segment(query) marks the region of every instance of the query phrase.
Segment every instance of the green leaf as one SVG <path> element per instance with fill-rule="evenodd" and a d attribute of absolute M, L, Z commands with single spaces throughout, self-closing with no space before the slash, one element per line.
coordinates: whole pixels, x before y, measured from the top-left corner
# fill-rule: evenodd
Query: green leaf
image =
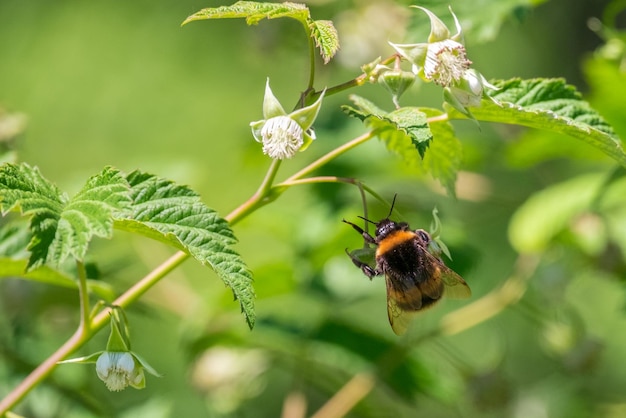
<path fill-rule="evenodd" d="M 248 25 L 252 25 L 256 24 L 263 19 L 272 19 L 284 17 L 293 18 L 305 24 L 310 20 L 309 9 L 303 4 L 287 2 L 283 3 L 261 3 L 249 1 L 239 1 L 232 5 L 213 8 L 205 8 L 193 14 L 186 18 L 182 25 L 198 20 L 237 18 L 245 18 Z"/>
<path fill-rule="evenodd" d="M 434 178 L 441 182 L 451 196 L 455 196 L 455 185 L 458 171 L 460 170 L 462 163 L 462 144 L 456 135 L 452 126 L 448 121 L 438 121 L 429 124 L 430 129 L 433 137 L 428 150 L 423 159 L 422 165 L 427 172 Z M 429 118 L 437 117 L 443 114 L 439 109 L 419 108 Z"/>
<path fill-rule="evenodd" d="M 255 320 L 254 309 L 254 292 L 252 275 L 242 259 L 231 247 L 237 241 L 227 222 L 214 211 L 202 203 L 199 196 L 195 192 L 188 188 L 150 174 L 135 171 L 126 176 L 131 188 L 132 205 L 128 211 L 121 212 L 116 216 L 115 228 L 137 233 L 173 246 L 185 252 L 203 264 L 212 268 L 228 287 L 232 289 L 234 296 L 239 302 L 248 324 L 252 328 Z"/>
<path fill-rule="evenodd" d="M 46 266 L 42 266 L 26 272 L 27 264 L 27 260 L 23 259 L 16 259 L 4 257 L 0 257 L 0 278 L 15 278 L 51 285 L 67 288 L 74 289 L 78 288 L 77 282 L 64 273 L 53 269 Z M 93 292 L 105 300 L 110 301 L 114 299 L 115 295 L 112 287 L 106 283 L 96 280 L 87 280 L 87 284 L 89 292 Z"/>
<path fill-rule="evenodd" d="M 310 21 L 309 26 L 311 32 L 311 36 L 313 37 L 320 52 L 325 64 L 329 62 L 339 49 L 339 40 L 337 31 L 333 24 L 333 22 L 328 20 L 317 20 L 315 21 Z"/>
<path fill-rule="evenodd" d="M 329 62 L 336 53 L 339 48 L 338 34 L 332 22 L 327 20 L 319 20 L 315 21 L 311 19 L 309 10 L 305 4 L 287 2 L 281 3 L 263 3 L 248 1 L 239 1 L 232 5 L 203 9 L 191 15 L 184 20 L 182 25 L 199 20 L 241 18 L 245 18 L 248 25 L 254 25 L 264 19 L 289 18 L 295 19 L 303 24 L 319 49 L 325 64 Z"/>
<path fill-rule="evenodd" d="M 544 250 L 551 240 L 569 224 L 573 218 L 589 208 L 606 178 L 606 175 L 594 173 L 573 178 L 542 190 L 532 196 L 518 208 L 511 220 L 508 233 L 511 244 L 518 252 L 538 252 Z"/>
<path fill-rule="evenodd" d="M 0 256 L 3 256 L 17 258 L 28 258 L 28 253 L 26 249 L 31 238 L 28 226 L 25 222 L 11 222 L 0 227 Z"/>
<path fill-rule="evenodd" d="M 354 102 L 358 109 L 347 106 L 342 107 L 345 112 L 364 121 L 386 145 L 388 149 L 402 156 L 408 162 L 413 163 L 418 160 L 415 151 L 418 151 L 420 157 L 424 157 L 425 152 L 429 145 L 432 138 L 432 134 L 426 121 L 426 116 L 420 109 L 413 107 L 403 107 L 388 113 L 362 97 L 351 95 L 350 99 Z"/>
<path fill-rule="evenodd" d="M 13 164 L 5 164 L 0 167 L 0 206 L 3 216 L 9 211 L 19 209 L 24 216 L 32 216 L 30 226 L 32 236 L 28 248 L 32 252 L 28 265 L 28 269 L 32 269 L 41 265 L 45 262 L 48 254 L 48 249 L 54 239 L 60 215 L 68 199 L 66 195 L 61 193 L 56 186 L 46 180 L 41 174 L 37 168 L 33 168 L 26 164 L 17 165 Z"/>
<path fill-rule="evenodd" d="M 462 149 L 461 144 L 454 132 L 452 125 L 446 121 L 438 121 L 429 125 L 426 118 L 441 116 L 443 114 L 440 110 L 425 108 L 403 107 L 389 113 L 379 108 L 369 101 L 361 97 L 352 95 L 351 99 L 359 109 L 346 106 L 342 108 L 347 113 L 364 121 L 386 145 L 389 150 L 400 155 L 408 164 L 430 174 L 434 178 L 441 182 L 450 195 L 454 196 L 456 177 L 462 162 Z"/>
<path fill-rule="evenodd" d="M 128 185 L 119 171 L 111 167 L 107 167 L 100 173 L 90 178 L 85 185 L 67 204 L 61 214 L 55 236 L 50 246 L 48 258 L 60 263 L 70 255 L 79 260 L 83 260 L 88 248 L 89 243 L 94 235 L 105 238 L 111 238 L 113 233 L 113 212 L 125 207 L 131 202 L 128 193 Z"/>
<path fill-rule="evenodd" d="M 20 210 L 23 215 L 31 216 L 30 229 L 32 237 L 28 246 L 31 253 L 27 268 L 31 270 L 48 262 L 59 265 L 70 255 L 79 261 L 84 258 L 89 242 L 93 236 L 110 237 L 112 233 L 112 213 L 128 203 L 127 184 L 118 171 L 112 168 L 105 168 L 103 172 L 89 179 L 81 191 L 71 200 L 54 185 L 45 179 L 37 169 L 25 164 L 5 164 L 0 167 L 0 205 L 3 215 L 12 210 Z"/>
<path fill-rule="evenodd" d="M 599 149 L 617 161 L 622 165 L 626 167 L 626 155 L 622 148 L 621 142 L 611 127 L 586 101 L 582 100 L 580 93 L 572 86 L 567 84 L 561 79 L 535 79 L 527 80 L 513 79 L 506 81 L 498 81 L 494 83 L 500 89 L 491 93 L 492 97 L 500 103 L 499 105 L 489 100 L 483 100 L 480 107 L 472 107 L 471 111 L 476 120 L 520 125 L 565 134 L 579 139 Z M 463 119 L 463 115 L 455 110 L 449 109 L 450 118 Z"/>

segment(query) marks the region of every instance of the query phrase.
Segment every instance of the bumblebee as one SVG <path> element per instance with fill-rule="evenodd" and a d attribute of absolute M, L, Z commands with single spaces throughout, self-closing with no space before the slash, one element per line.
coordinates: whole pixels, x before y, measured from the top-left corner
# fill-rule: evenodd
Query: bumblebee
<path fill-rule="evenodd" d="M 415 315 L 439 301 L 443 295 L 453 298 L 467 298 L 471 296 L 471 290 L 463 278 L 445 265 L 441 258 L 427 250 L 432 237 L 423 229 L 411 230 L 408 223 L 389 220 L 394 204 L 386 218 L 376 222 L 363 218 L 367 222 L 373 223 L 376 228 L 374 237 L 355 224 L 344 219 L 343 222 L 353 227 L 364 239 L 367 243 L 375 245 L 375 267 L 359 256 L 358 250 L 348 254 L 355 265 L 361 269 L 365 275 L 371 279 L 375 276 L 385 275 L 387 294 L 387 305 L 388 319 L 395 334 L 403 335 Z"/>

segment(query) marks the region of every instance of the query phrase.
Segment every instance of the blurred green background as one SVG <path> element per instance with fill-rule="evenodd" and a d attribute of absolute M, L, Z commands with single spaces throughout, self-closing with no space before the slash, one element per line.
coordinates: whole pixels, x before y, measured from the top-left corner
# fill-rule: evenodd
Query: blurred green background
<path fill-rule="evenodd" d="M 304 394 L 308 417 L 362 371 L 376 376 L 374 388 L 347 415 L 353 417 L 617 417 L 626 416 L 626 327 L 624 297 L 626 241 L 626 185 L 615 163 L 590 146 L 570 138 L 505 126 L 456 122 L 455 128 L 464 145 L 464 166 L 457 185 L 457 200 L 443 194 L 439 185 L 388 153 L 376 139 L 331 163 L 318 173 L 359 178 L 390 200 L 397 193 L 397 209 L 414 228 L 428 228 L 433 207 L 438 208 L 453 261 L 447 263 L 467 280 L 475 294 L 470 301 L 448 301 L 421 316 L 406 338 L 395 337 L 386 320 L 384 279 L 367 280 L 345 255 L 344 248 L 358 248 L 363 240 L 342 221 L 363 214 L 357 189 L 340 184 L 296 187 L 234 227 L 240 243 L 236 246 L 255 274 L 258 322 L 250 333 L 229 290 L 208 270 L 189 261 L 155 287 L 129 311 L 135 349 L 165 377 L 149 377 L 144 391 L 108 392 L 89 366 L 63 365 L 16 410 L 31 417 L 277 417 L 294 394 Z M 138 168 L 188 185 L 224 216 L 255 192 L 269 164 L 250 134 L 248 122 L 262 118 L 261 106 L 266 77 L 285 108 L 294 104 L 307 81 L 307 43 L 296 21 L 276 20 L 249 27 L 241 20 L 195 22 L 181 28 L 180 22 L 201 8 L 222 5 L 207 1 L 113 1 L 105 2 L 0 0 L 0 108 L 27 115 L 27 128 L 17 144 L 18 158 L 40 168 L 44 175 L 71 193 L 106 164 L 128 171 Z M 610 1 L 554 0 L 539 4 L 529 1 L 450 1 L 464 26 L 470 59 L 487 78 L 564 77 L 579 88 L 624 139 L 626 132 L 623 105 L 626 88 L 619 36 L 607 44 L 586 26 L 588 19 L 610 11 Z M 78 317 L 76 292 L 14 279 L 0 281 L 0 395 L 4 395 L 72 333 Z M 357 77 L 360 65 L 393 52 L 386 42 L 412 39 L 399 29 L 424 30 L 425 18 L 391 1 L 307 1 L 314 18 L 334 20 L 343 46 L 336 60 L 317 71 L 317 89 Z M 425 337 L 444 315 L 494 291 L 514 273 L 518 252 L 532 252 L 541 259 L 520 302 L 487 321 L 452 337 Z M 121 292 L 173 252 L 157 243 L 118 232 L 112 241 L 95 241 L 91 254 L 103 278 Z M 280 179 L 364 131 L 360 124 L 341 113 L 347 94 L 328 98 L 316 124 L 317 140 L 308 151 L 281 166 Z M 442 93 L 431 85 L 407 92 L 401 104 L 439 107 Z M 379 86 L 366 86 L 356 92 L 391 110 L 391 101 Z M 446 2 L 422 1 L 450 25 Z M 102 350 L 107 339 L 104 331 L 79 354 Z M 389 208 L 371 201 L 370 218 L 385 217 Z"/>

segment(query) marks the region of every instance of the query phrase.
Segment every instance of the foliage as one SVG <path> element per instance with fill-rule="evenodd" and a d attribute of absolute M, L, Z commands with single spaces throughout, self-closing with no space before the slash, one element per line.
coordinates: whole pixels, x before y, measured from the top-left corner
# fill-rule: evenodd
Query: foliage
<path fill-rule="evenodd" d="M 478 4 L 426 1 L 418 11 L 400 5 L 338 4 L 259 3 L 246 1 L 198 10 L 173 29 L 172 17 L 189 12 L 178 5 L 147 11 L 130 5 L 98 6 L 98 20 L 81 8 L 52 13 L 42 1 L 40 14 L 20 5 L 0 5 L 0 38 L 12 40 L 1 53 L 33 68 L 67 68 L 55 73 L 60 86 L 16 65 L 0 68 L 0 91 L 31 120 L 25 142 L 25 115 L 0 109 L 0 311 L 0 382 L 7 395 L 0 403 L 0 416 L 10 410 L 28 416 L 56 413 L 71 416 L 354 416 L 620 416 L 626 376 L 619 366 L 626 341 L 622 334 L 626 241 L 624 125 L 620 92 L 625 92 L 623 35 L 613 24 L 620 7 L 617 2 L 588 24 L 605 43 L 583 63 L 587 80 L 577 80 L 578 55 L 568 62 L 572 33 L 556 34 L 548 7 L 562 7 L 555 3 L 485 0 Z M 394 336 L 387 321 L 384 278 L 365 279 L 344 252 L 371 257 L 365 264 L 375 269 L 374 248 L 340 220 L 364 217 L 364 231 L 386 216 L 420 230 L 434 217 L 432 236 L 445 256 L 427 247 L 467 281 L 474 296 L 466 301 L 444 301 L 417 318 L 405 337 Z M 119 397 L 74 363 L 92 363 L 109 389 L 146 389 Z M 406 25 L 407 10 L 415 12 L 405 39 L 392 39 L 380 29 Z M 269 88 L 269 80 L 280 97 L 299 89 L 292 112 L 285 111 Z M 351 43 L 379 58 L 363 63 L 346 53 Z M 531 52 L 510 33 L 513 20 L 534 44 Z M 559 74 L 558 78 L 485 79 L 508 74 Z M 243 19 L 253 27 L 246 32 L 222 19 Z M 117 168 L 141 164 L 168 175 Z M 94 53 L 102 60 L 78 77 L 70 70 L 91 65 Z M 301 24 L 305 36 L 276 21 L 280 19 Z M 30 61 L 21 39 L 37 40 Z M 36 30 L 26 27 L 24 15 L 40 19 Z M 394 42 L 384 50 L 368 50 L 381 40 Z M 111 332 L 106 348 L 99 331 L 108 326 Z M 203 201 L 217 208 L 236 207 L 223 217 Z M 142 373 L 158 374 L 146 361 L 165 373 L 160 380 Z M 408 301 L 419 286 L 408 287 L 402 295 Z M 97 26 L 112 19 L 119 31 Z M 51 36 L 39 36 L 47 25 L 50 18 Z M 117 13 L 129 13 L 128 27 Z"/>
<path fill-rule="evenodd" d="M 254 325 L 253 294 L 250 272 L 237 253 L 229 247 L 236 242 L 228 223 L 200 201 L 199 196 L 188 188 L 149 174 L 135 171 L 124 177 L 118 170 L 109 167 L 89 179 L 84 187 L 71 199 L 43 177 L 38 169 L 25 164 L 16 165 L 8 163 L 0 167 L 0 207 L 4 214 L 18 208 L 23 215 L 31 215 L 30 229 L 32 236 L 27 248 L 30 252 L 26 273 L 47 263 L 53 266 L 61 265 L 69 256 L 78 261 L 83 261 L 91 239 L 95 236 L 110 238 L 114 228 L 144 235 L 174 246 L 188 253 L 202 263 L 212 268 L 232 290 L 241 307 L 250 326 Z"/>

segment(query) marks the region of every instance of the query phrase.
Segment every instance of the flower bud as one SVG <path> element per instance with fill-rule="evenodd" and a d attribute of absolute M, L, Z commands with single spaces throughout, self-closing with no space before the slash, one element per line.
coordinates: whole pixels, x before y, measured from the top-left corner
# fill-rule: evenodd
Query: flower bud
<path fill-rule="evenodd" d="M 390 70 L 381 74 L 378 78 L 378 82 L 386 88 L 392 93 L 392 99 L 396 107 L 400 107 L 398 101 L 399 97 L 415 82 L 415 75 L 411 72 L 399 70 Z"/>

